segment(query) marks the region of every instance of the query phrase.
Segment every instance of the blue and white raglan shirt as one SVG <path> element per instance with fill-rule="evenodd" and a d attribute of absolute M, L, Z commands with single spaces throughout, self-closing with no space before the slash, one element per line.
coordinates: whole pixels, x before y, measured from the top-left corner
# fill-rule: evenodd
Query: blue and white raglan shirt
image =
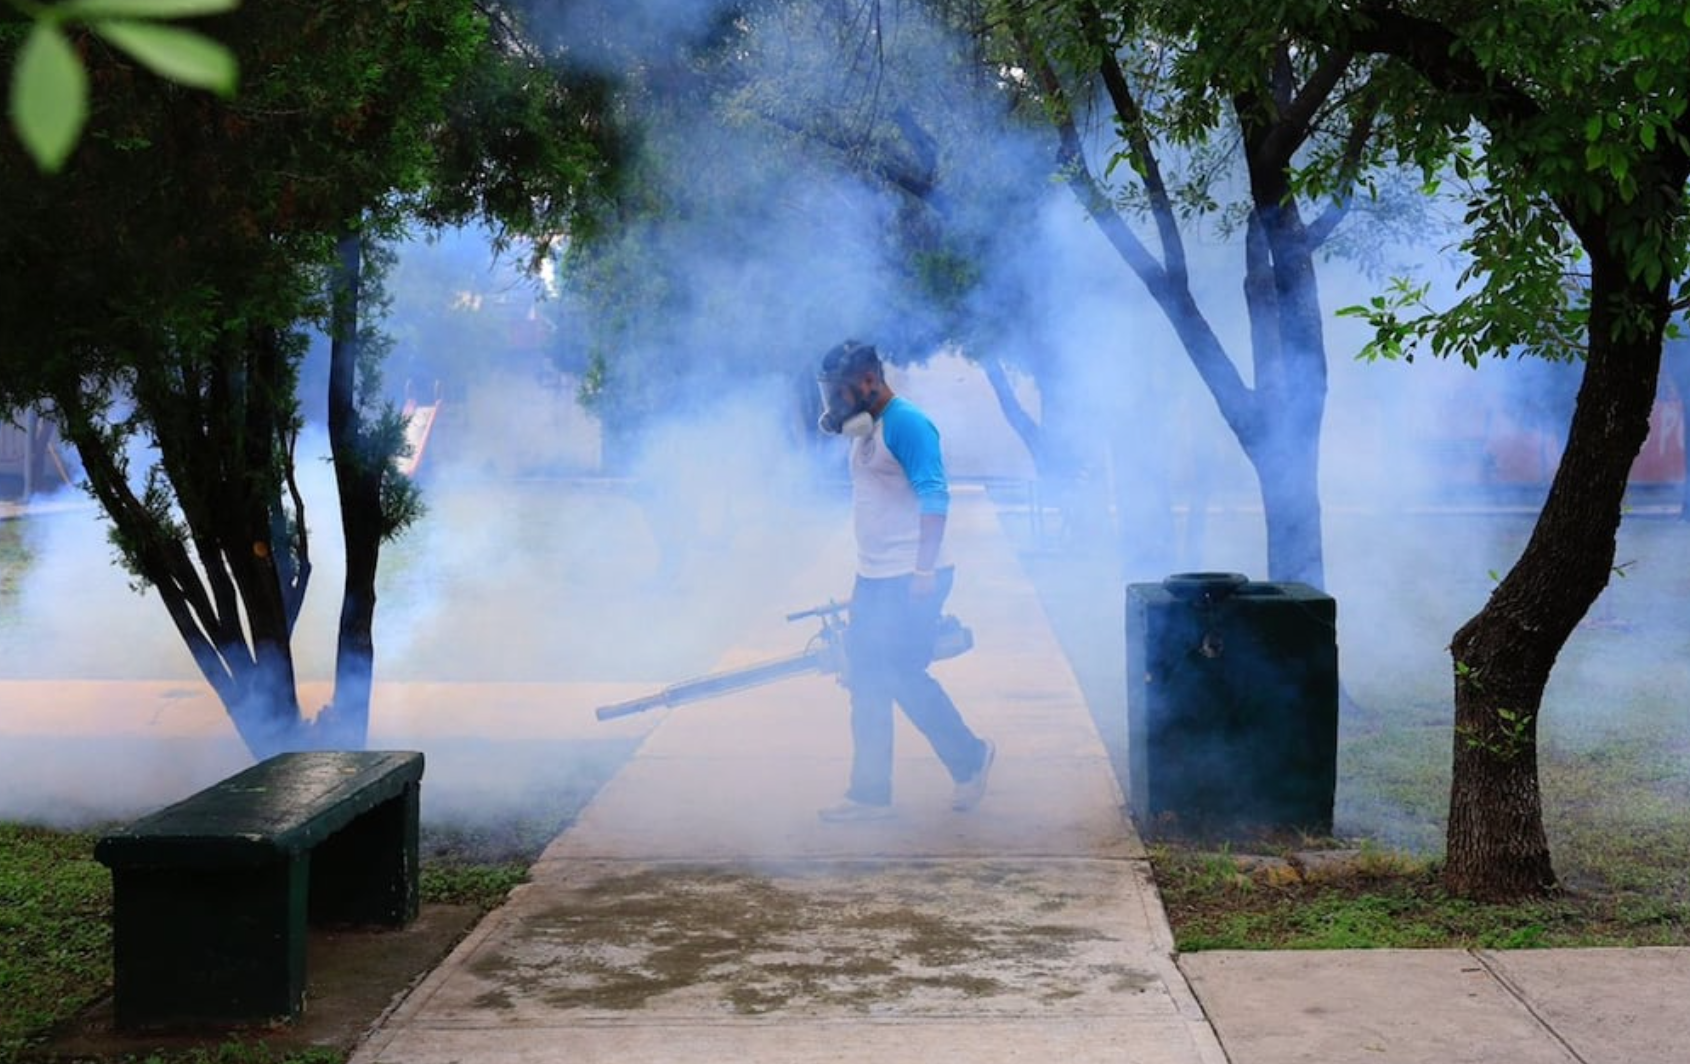
<path fill-rule="evenodd" d="M 850 463 L 859 575 L 870 578 L 906 576 L 916 569 L 921 514 L 947 514 L 950 500 L 938 429 L 917 406 L 895 395 L 876 418 L 873 433 L 852 441 Z M 935 566 L 949 565 L 948 552 L 943 543 Z"/>

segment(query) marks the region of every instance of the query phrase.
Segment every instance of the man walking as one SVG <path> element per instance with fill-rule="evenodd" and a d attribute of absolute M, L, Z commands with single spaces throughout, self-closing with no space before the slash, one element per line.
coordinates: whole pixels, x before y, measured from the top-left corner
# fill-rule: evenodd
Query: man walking
<path fill-rule="evenodd" d="M 946 692 L 928 672 L 942 608 L 955 576 L 943 542 L 950 497 L 937 428 L 924 412 L 891 390 L 875 347 L 848 340 L 825 354 L 818 378 L 823 404 L 820 429 L 850 437 L 850 470 L 858 564 L 845 643 L 854 759 L 844 802 L 820 811 L 823 821 L 840 822 L 884 819 L 891 815 L 895 702 L 929 742 L 955 783 L 952 809 L 968 812 L 982 801 L 996 745 L 977 736 L 967 725 Z"/>

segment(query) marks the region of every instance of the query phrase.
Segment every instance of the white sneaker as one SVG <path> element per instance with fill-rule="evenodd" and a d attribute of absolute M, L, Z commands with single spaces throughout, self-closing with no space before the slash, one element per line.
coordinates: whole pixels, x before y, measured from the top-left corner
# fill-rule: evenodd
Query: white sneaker
<path fill-rule="evenodd" d="M 985 752 L 980 767 L 971 778 L 956 785 L 952 805 L 953 810 L 961 812 L 972 810 L 981 802 L 986 791 L 989 774 L 995 760 L 996 750 L 995 742 L 985 739 Z"/>
<path fill-rule="evenodd" d="M 867 822 L 889 819 L 893 816 L 893 809 L 889 804 L 879 805 L 860 802 L 852 799 L 847 799 L 839 804 L 822 809 L 818 814 L 821 820 L 832 823 Z"/>

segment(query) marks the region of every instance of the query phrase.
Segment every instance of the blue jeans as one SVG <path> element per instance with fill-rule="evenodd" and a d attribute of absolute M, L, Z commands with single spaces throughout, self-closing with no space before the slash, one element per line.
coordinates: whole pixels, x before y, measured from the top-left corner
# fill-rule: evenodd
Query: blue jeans
<path fill-rule="evenodd" d="M 858 577 L 854 587 L 846 636 L 847 680 L 851 698 L 851 726 L 854 750 L 848 799 L 882 806 L 891 802 L 895 702 L 927 740 L 956 783 L 972 778 L 983 762 L 986 747 L 963 720 L 947 693 L 927 671 L 932 657 L 937 622 L 954 580 L 954 569 L 939 570 L 933 595 L 912 599 L 909 576 L 879 579 Z"/>

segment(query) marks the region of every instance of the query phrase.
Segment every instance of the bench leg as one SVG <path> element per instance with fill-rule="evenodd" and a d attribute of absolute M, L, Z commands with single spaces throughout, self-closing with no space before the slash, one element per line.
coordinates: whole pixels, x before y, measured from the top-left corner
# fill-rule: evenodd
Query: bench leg
<path fill-rule="evenodd" d="M 127 1029 L 296 1018 L 302 1006 L 305 982 L 307 860 L 294 858 L 262 865 L 213 870 L 128 868 L 114 870 L 114 1001 L 116 1026 Z"/>
<path fill-rule="evenodd" d="M 315 926 L 374 925 L 402 927 L 416 918 L 419 905 L 419 785 L 413 782 L 394 798 L 366 812 L 312 850 L 310 861 L 309 921 Z"/>

